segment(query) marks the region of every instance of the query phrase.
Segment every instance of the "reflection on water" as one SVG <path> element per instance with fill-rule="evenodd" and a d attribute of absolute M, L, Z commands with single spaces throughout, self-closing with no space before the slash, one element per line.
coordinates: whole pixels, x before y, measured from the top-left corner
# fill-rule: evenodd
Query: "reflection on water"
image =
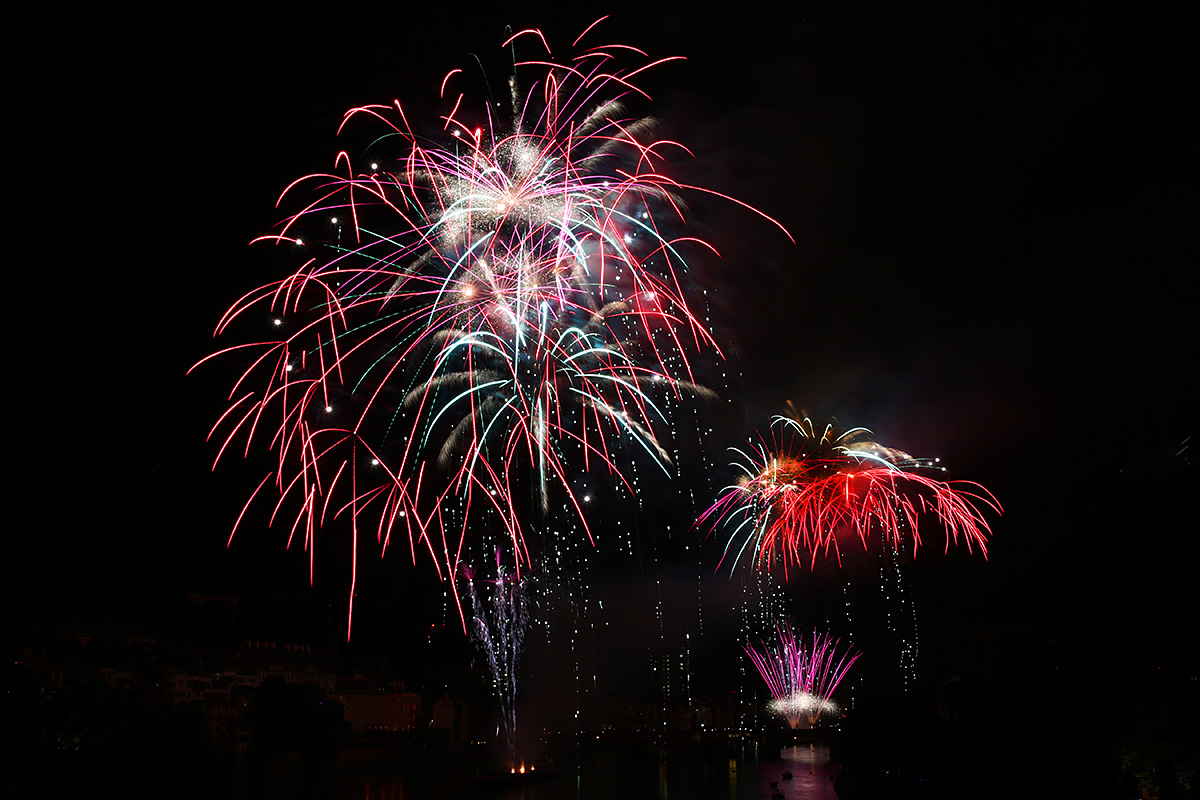
<path fill-rule="evenodd" d="M 790 770 L 794 776 L 784 795 L 789 798 L 804 798 L 804 800 L 836 800 L 837 795 L 834 791 L 834 783 L 839 767 L 829 762 L 829 749 L 823 746 L 805 745 L 798 745 L 783 748 L 781 754 L 785 762 L 794 765 Z"/>
<path fill-rule="evenodd" d="M 582 757 L 573 768 L 564 768 L 554 777 L 513 788 L 480 787 L 464 769 L 449 768 L 435 772 L 350 772 L 338 774 L 337 800 L 454 800 L 483 797 L 501 800 L 632 800 L 651 797 L 660 800 L 769 800 L 781 793 L 786 800 L 837 800 L 833 782 L 840 767 L 829 762 L 829 750 L 826 746 L 806 744 L 786 747 L 773 758 L 752 742 L 731 753 L 695 753 L 683 751 L 633 753 L 598 752 Z"/>

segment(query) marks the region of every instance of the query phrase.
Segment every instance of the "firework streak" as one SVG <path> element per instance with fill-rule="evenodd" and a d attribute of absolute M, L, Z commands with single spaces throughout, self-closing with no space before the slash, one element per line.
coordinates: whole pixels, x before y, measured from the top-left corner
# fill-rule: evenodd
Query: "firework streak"
<path fill-rule="evenodd" d="M 747 550 L 756 550 L 760 567 L 778 556 L 786 569 L 792 564 L 815 566 L 818 557 L 833 554 L 840 565 L 846 538 L 856 538 L 869 550 L 877 536 L 882 545 L 901 550 L 909 537 L 914 555 L 921 543 L 919 524 L 922 516 L 932 512 L 946 532 L 946 549 L 961 538 L 970 552 L 976 547 L 986 559 L 989 527 L 980 507 L 1002 511 L 996 499 L 975 483 L 939 481 L 924 473 L 942 468 L 871 441 L 869 431 L 858 427 L 836 436 L 828 425 L 819 436 L 808 419 L 775 417 L 770 443 L 764 440 L 753 451 L 734 450 L 744 459 L 738 465 L 745 475 L 701 516 L 700 523 L 727 524 L 733 528 L 724 553 L 736 563 Z"/>
<path fill-rule="evenodd" d="M 773 698 L 768 709 L 786 718 L 791 729 L 797 729 L 802 719 L 806 719 L 810 727 L 814 726 L 822 713 L 835 713 L 839 708 L 832 700 L 832 694 L 860 654 L 851 655 L 849 649 L 839 658 L 837 651 L 839 640 L 833 639 L 829 633 L 819 635 L 814 629 L 811 645 L 806 647 L 803 641 L 796 638 L 787 624 L 781 624 L 777 629 L 779 643 L 763 643 L 761 652 L 748 643 L 743 647 L 766 683 Z"/>
<path fill-rule="evenodd" d="M 491 584 L 492 600 L 490 613 L 483 608 L 475 587 L 475 572 L 473 567 L 463 566 L 462 573 L 466 579 L 472 614 L 468 627 L 470 635 L 487 659 L 501 711 L 501 725 L 509 759 L 516 763 L 516 704 L 519 664 L 523 650 L 524 638 L 529 622 L 528 595 L 527 588 L 528 578 L 506 571 L 502 564 L 502 553 L 496 552 L 496 578 L 485 582 Z"/>
<path fill-rule="evenodd" d="M 274 336 L 213 354 L 242 358 L 245 366 L 212 433 L 224 454 L 262 442 L 277 454 L 277 462 L 250 498 L 276 494 L 271 522 L 285 522 L 312 555 L 315 532 L 333 516 L 351 517 L 356 558 L 361 527 L 385 550 L 394 535 L 407 538 L 412 558 L 425 549 L 450 586 L 464 556 L 469 519 L 481 509 L 496 513 L 520 571 L 533 561 L 525 537 L 531 517 L 546 520 L 552 495 L 587 525 L 568 478 L 575 472 L 597 470 L 623 482 L 622 465 L 640 453 L 664 467 L 668 459 L 654 432 L 664 398 L 712 394 L 694 383 L 688 353 L 720 352 L 685 297 L 681 248 L 698 243 L 662 232 L 683 224 L 682 185 L 657 171 L 674 142 L 650 138 L 651 120 L 627 117 L 624 103 L 645 94 L 633 83 L 638 73 L 665 62 L 623 45 L 581 46 L 595 25 L 574 42 L 580 53 L 566 63 L 555 62 L 540 31 L 522 30 L 504 45 L 529 47 L 538 55 L 513 66 L 539 75 L 527 91 L 511 79 L 503 121 L 492 98 L 472 113 L 452 87 L 465 77 L 456 69 L 441 83 L 448 109 L 431 132 L 447 144 L 429 144 L 430 131 L 411 124 L 399 102 L 350 109 L 339 131 L 362 120 L 382 128 L 361 165 L 341 151 L 330 174 L 309 175 L 288 186 L 280 200 L 310 193 L 265 241 L 315 252 L 296 273 L 246 294 L 219 321 L 217 335 L 270 314 Z"/>

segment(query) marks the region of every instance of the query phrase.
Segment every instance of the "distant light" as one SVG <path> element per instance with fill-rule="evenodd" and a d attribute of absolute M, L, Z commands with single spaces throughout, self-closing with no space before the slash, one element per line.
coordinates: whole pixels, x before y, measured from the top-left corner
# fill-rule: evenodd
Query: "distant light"
<path fill-rule="evenodd" d="M 332 406 L 327 405 L 324 410 L 328 413 L 331 413 L 333 410 Z"/>
<path fill-rule="evenodd" d="M 377 163 L 373 162 L 369 165 L 372 171 L 377 171 L 379 168 Z"/>
<path fill-rule="evenodd" d="M 302 239 L 298 238 L 294 241 L 296 245 L 303 246 L 304 243 Z"/>
<path fill-rule="evenodd" d="M 289 372 L 293 370 L 293 365 L 288 363 L 285 367 L 285 371 Z"/>
<path fill-rule="evenodd" d="M 379 460 L 375 458 L 371 458 L 371 464 L 374 465 L 379 465 Z"/>
<path fill-rule="evenodd" d="M 332 224 L 336 224 L 338 223 L 338 219 L 335 215 L 334 217 L 331 217 L 331 222 Z"/>
<path fill-rule="evenodd" d="M 276 326 L 278 326 L 282 325 L 282 320 L 279 318 L 274 318 L 272 323 Z"/>

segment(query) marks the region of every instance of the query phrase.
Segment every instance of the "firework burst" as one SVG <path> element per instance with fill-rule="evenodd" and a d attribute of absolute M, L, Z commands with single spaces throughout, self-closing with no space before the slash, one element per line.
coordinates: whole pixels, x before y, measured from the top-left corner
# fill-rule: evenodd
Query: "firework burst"
<path fill-rule="evenodd" d="M 773 698 L 768 707 L 772 712 L 784 717 L 792 729 L 798 729 L 804 720 L 813 727 L 822 714 L 838 712 L 839 708 L 832 698 L 833 693 L 860 654 L 851 652 L 850 647 L 839 656 L 837 649 L 840 641 L 829 634 L 819 634 L 814 629 L 810 645 L 796 637 L 787 623 L 777 626 L 778 642 L 763 642 L 758 650 L 748 642 L 743 648 L 766 683 Z"/>
<path fill-rule="evenodd" d="M 937 463 L 877 444 L 866 429 L 856 428 L 838 434 L 828 425 L 818 432 L 808 418 L 780 417 L 773 421 L 770 441 L 763 440 L 754 450 L 736 450 L 743 475 L 701 518 L 700 523 L 727 524 L 733 528 L 725 553 L 736 563 L 748 551 L 756 551 L 760 566 L 779 556 L 786 570 L 790 564 L 815 566 L 818 557 L 834 555 L 840 565 L 846 542 L 856 539 L 868 550 L 875 541 L 898 551 L 910 546 L 914 555 L 922 542 L 920 521 L 931 514 L 946 532 L 946 549 L 961 540 L 970 552 L 976 549 L 986 558 L 989 527 L 982 508 L 1001 513 L 997 500 L 976 483 L 939 481 L 928 473 L 942 470 Z"/>
<path fill-rule="evenodd" d="M 530 45 L 535 57 L 515 62 L 504 115 L 491 97 L 473 113 L 453 86 L 464 77 L 456 69 L 442 82 L 442 97 L 450 106 L 432 130 L 412 126 L 400 103 L 351 108 L 338 132 L 366 119 L 383 129 L 361 160 L 339 152 L 332 173 L 304 176 L 285 189 L 280 203 L 310 193 L 265 241 L 302 248 L 312 255 L 297 272 L 245 295 L 220 320 L 217 335 L 266 316 L 275 335 L 213 354 L 242 358 L 245 366 L 211 435 L 220 443 L 218 456 L 264 442 L 278 458 L 249 501 L 276 494 L 271 521 L 284 520 L 312 553 L 317 529 L 339 513 L 351 517 L 356 559 L 361 524 L 385 550 L 394 535 L 406 538 L 413 558 L 424 549 L 451 585 L 462 559 L 472 504 L 499 511 L 519 569 L 528 565 L 517 486 L 531 482 L 542 515 L 559 488 L 582 520 L 567 474 L 598 464 L 620 480 L 622 453 L 638 451 L 663 464 L 667 455 L 655 437 L 656 392 L 704 394 L 693 382 L 689 356 L 718 350 L 689 304 L 681 249 L 695 241 L 665 234 L 683 220 L 682 186 L 660 172 L 666 152 L 681 145 L 653 137 L 654 121 L 628 114 L 626 106 L 641 96 L 635 76 L 666 61 L 622 45 L 582 46 L 591 28 L 574 43 L 582 49 L 568 62 L 555 61 L 539 31 L 521 31 L 504 46 Z M 527 90 L 516 78 L 516 71 L 537 73 Z"/>

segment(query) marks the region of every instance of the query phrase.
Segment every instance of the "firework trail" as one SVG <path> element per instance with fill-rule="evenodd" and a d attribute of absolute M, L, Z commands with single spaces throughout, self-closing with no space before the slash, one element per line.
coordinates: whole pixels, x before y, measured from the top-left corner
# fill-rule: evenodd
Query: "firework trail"
<path fill-rule="evenodd" d="M 767 684 L 773 698 L 768 707 L 771 711 L 784 717 L 792 729 L 798 729 L 802 721 L 806 721 L 810 727 L 814 726 L 822 713 L 835 713 L 838 709 L 831 696 L 850 668 L 859 657 L 859 652 L 852 655 L 849 648 L 839 656 L 837 652 L 839 641 L 828 634 L 819 634 L 814 629 L 810 646 L 795 637 L 789 625 L 785 623 L 777 626 L 778 642 L 762 643 L 760 650 L 747 643 L 744 649 Z"/>
<path fill-rule="evenodd" d="M 526 489 L 544 518 L 552 492 L 561 492 L 583 520 L 566 475 L 598 465 L 621 481 L 621 461 L 636 450 L 663 465 L 668 459 L 653 430 L 661 420 L 655 398 L 706 394 L 694 384 L 688 354 L 720 351 L 688 303 L 681 248 L 704 244 L 664 233 L 683 222 L 682 186 L 659 171 L 674 142 L 652 138 L 653 120 L 629 116 L 625 105 L 642 95 L 635 76 L 666 61 L 622 45 L 584 46 L 592 25 L 575 43 L 580 52 L 567 62 L 555 61 L 541 32 L 526 29 L 505 42 L 505 47 L 529 46 L 535 54 L 513 67 L 538 73 L 528 89 L 510 78 L 505 115 L 491 96 L 474 113 L 454 87 L 464 76 L 455 69 L 442 82 L 442 97 L 450 106 L 432 133 L 412 125 L 399 102 L 350 109 L 338 132 L 365 119 L 383 130 L 360 164 L 341 151 L 330 173 L 304 176 L 288 187 L 279 201 L 311 192 L 265 241 L 315 252 L 296 273 L 246 294 L 219 321 L 219 335 L 269 313 L 274 336 L 214 353 L 242 357 L 247 365 L 229 393 L 230 405 L 209 434 L 220 443 L 218 458 L 261 441 L 278 460 L 248 501 L 275 493 L 271 522 L 285 521 L 313 556 L 316 531 L 329 519 L 345 513 L 352 520 L 354 558 L 362 525 L 385 550 L 393 535 L 405 537 L 413 559 L 424 549 L 450 584 L 463 560 L 471 508 L 478 504 L 500 515 L 519 570 L 530 563 L 523 525 Z"/>
<path fill-rule="evenodd" d="M 496 578 L 487 581 L 491 586 L 491 612 L 484 609 L 475 587 L 475 572 L 472 567 L 464 566 L 462 572 L 467 581 L 471 612 L 468 632 L 487 659 L 495 690 L 501 706 L 501 729 L 510 761 L 515 763 L 516 749 L 516 705 L 518 678 L 518 667 L 523 651 L 524 637 L 529 625 L 528 588 L 529 577 L 504 570 L 501 551 L 496 551 Z"/>
<path fill-rule="evenodd" d="M 977 548 L 984 557 L 990 528 L 981 508 L 1002 512 L 997 500 L 976 483 L 939 481 L 925 473 L 941 469 L 933 461 L 918 459 L 872 441 L 868 430 L 858 427 L 837 435 L 829 425 L 818 434 L 811 420 L 779 416 L 772 422 L 771 441 L 764 440 L 752 451 L 733 450 L 744 459 L 738 464 L 744 476 L 700 517 L 699 524 L 731 525 L 733 529 L 724 553 L 736 563 L 749 550 L 756 550 L 759 566 L 779 557 L 786 571 L 790 564 L 815 566 L 818 557 L 833 554 L 840 565 L 846 540 L 856 538 L 868 550 L 877 536 L 885 548 L 904 550 L 909 537 L 914 555 L 922 542 L 919 525 L 923 516 L 932 513 L 946 532 L 946 550 L 961 538 L 969 552 Z"/>
<path fill-rule="evenodd" d="M 549 513 L 550 486 L 561 486 L 572 500 L 568 478 L 572 461 L 589 471 L 596 465 L 622 481 L 614 447 L 638 446 L 661 465 L 670 460 L 649 427 L 653 418 L 665 419 L 653 399 L 663 389 L 703 397 L 713 397 L 713 392 L 688 382 L 671 379 L 637 364 L 623 344 L 607 342 L 604 335 L 608 318 L 629 312 L 625 304 L 612 303 L 579 326 L 539 325 L 515 339 L 490 332 L 445 331 L 435 377 L 409 391 L 403 407 L 416 409 L 421 418 L 429 405 L 431 430 L 445 417 L 450 427 L 437 453 L 436 462 L 465 486 L 468 494 L 476 487 L 489 492 L 499 487 L 497 504 L 518 495 L 513 483 L 524 472 L 516 466 L 525 461 L 533 465 L 535 490 L 543 516 Z M 516 508 L 505 508 L 502 516 L 514 526 L 508 533 L 514 544 L 523 543 Z M 490 464 L 500 464 L 504 468 L 494 475 Z M 436 404 L 431 397 L 448 398 Z"/>

